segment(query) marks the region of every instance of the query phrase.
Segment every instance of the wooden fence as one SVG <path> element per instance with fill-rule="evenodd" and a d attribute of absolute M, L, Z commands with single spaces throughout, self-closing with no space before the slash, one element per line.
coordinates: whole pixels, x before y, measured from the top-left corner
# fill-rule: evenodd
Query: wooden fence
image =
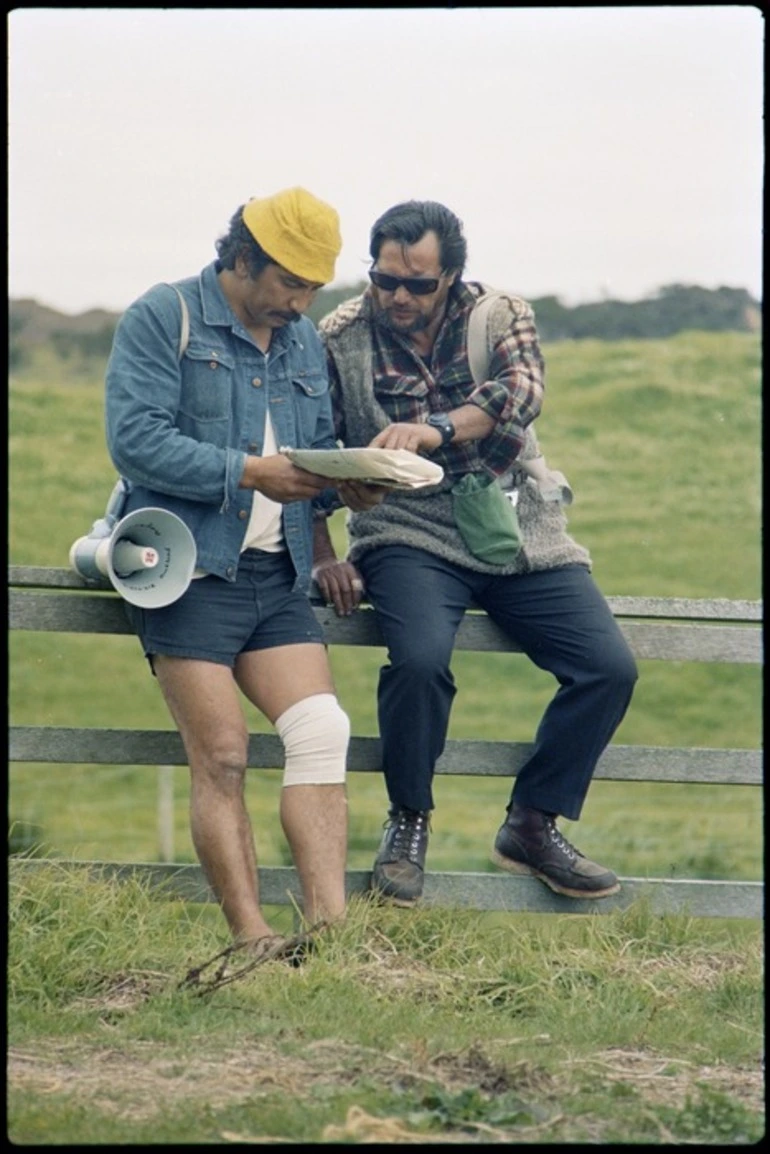
<path fill-rule="evenodd" d="M 763 913 L 763 882 L 747 881 L 624 877 L 619 894 L 600 900 L 575 899 L 556 894 L 531 877 L 492 873 L 426 872 L 424 903 L 489 910 L 585 913 L 611 911 L 645 898 L 655 913 L 686 912 L 693 916 L 760 918 Z M 762 601 L 611 597 L 609 603 L 637 659 L 762 665 Z M 10 629 L 95 634 L 130 633 L 120 598 L 108 584 L 96 590 L 71 570 L 9 566 Z M 187 763 L 177 731 L 31 726 L 10 727 L 10 761 L 36 763 L 175 766 Z M 723 784 L 757 786 L 762 783 L 762 756 L 760 750 L 662 747 L 611 744 L 597 767 L 594 780 Z M 450 740 L 436 770 L 441 774 L 511 777 L 524 762 L 531 748 L 526 743 L 478 740 Z M 130 864 L 72 862 L 73 868 L 87 866 L 118 877 L 141 873 L 173 895 L 193 902 L 213 899 L 199 866 L 163 862 Z M 313 605 L 330 645 L 383 646 L 372 608 L 364 605 L 352 616 L 339 619 L 330 607 Z M 492 652 L 514 652 L 518 650 L 482 611 L 467 612 L 457 636 L 457 649 Z M 267 905 L 299 902 L 299 887 L 292 867 L 260 867 L 261 898 Z M 276 734 L 251 734 L 249 746 L 250 768 L 274 768 L 283 765 L 282 747 Z M 352 735 L 348 763 L 351 772 L 380 772 L 379 739 Z M 368 888 L 370 871 L 348 870 L 348 893 L 362 893 Z M 38 859 L 27 858 L 24 863 L 33 867 Z"/>

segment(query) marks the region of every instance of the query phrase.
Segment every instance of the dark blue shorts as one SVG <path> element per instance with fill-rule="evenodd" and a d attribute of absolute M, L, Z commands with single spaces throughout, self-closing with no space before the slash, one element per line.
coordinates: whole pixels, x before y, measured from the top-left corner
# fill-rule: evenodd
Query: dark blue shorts
<path fill-rule="evenodd" d="M 272 553 L 247 549 L 241 554 L 235 583 L 212 576 L 193 579 L 184 594 L 172 604 L 162 608 L 146 609 L 124 602 L 129 620 L 151 664 L 152 655 L 157 654 L 208 661 L 233 667 L 236 657 L 244 652 L 300 643 L 324 643 L 324 635 L 306 595 L 293 589 L 296 574 L 288 552 Z"/>

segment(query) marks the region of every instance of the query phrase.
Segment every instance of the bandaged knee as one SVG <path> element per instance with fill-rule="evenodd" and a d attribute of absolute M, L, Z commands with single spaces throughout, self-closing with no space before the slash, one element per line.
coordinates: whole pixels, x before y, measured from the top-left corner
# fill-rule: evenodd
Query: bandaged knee
<path fill-rule="evenodd" d="M 275 728 L 284 745 L 285 759 L 283 786 L 319 784 L 337 784 L 345 782 L 347 753 L 350 736 L 350 721 L 334 694 L 324 693 L 311 696 L 293 705 L 276 719 Z"/>

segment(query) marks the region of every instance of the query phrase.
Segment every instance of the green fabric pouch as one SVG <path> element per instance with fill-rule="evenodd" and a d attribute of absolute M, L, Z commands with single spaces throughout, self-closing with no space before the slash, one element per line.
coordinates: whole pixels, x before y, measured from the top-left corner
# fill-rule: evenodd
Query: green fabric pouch
<path fill-rule="evenodd" d="M 480 560 L 490 564 L 504 565 L 513 562 L 520 551 L 522 542 L 516 510 L 494 477 L 482 473 L 468 473 L 452 487 L 453 511 L 456 525 L 469 551 Z"/>

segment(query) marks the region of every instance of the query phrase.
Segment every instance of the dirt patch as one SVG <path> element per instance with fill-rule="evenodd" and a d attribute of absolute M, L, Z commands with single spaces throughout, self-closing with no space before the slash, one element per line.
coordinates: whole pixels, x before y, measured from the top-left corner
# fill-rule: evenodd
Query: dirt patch
<path fill-rule="evenodd" d="M 589 1059 L 581 1058 L 579 1064 L 582 1070 L 591 1070 L 602 1076 L 609 1083 L 622 1083 L 635 1086 L 648 1103 L 668 1105 L 681 1108 L 698 1083 L 704 1084 L 735 1099 L 751 1111 L 761 1111 L 764 1107 L 764 1069 L 760 1061 L 755 1068 L 739 1068 L 722 1065 L 715 1066 L 701 1065 L 680 1059 L 669 1058 L 649 1052 L 624 1049 L 614 1049 L 598 1053 Z"/>
<path fill-rule="evenodd" d="M 531 1083 L 528 1064 L 523 1062 L 511 1072 L 494 1065 L 477 1047 L 463 1053 L 408 1058 L 334 1040 L 313 1042 L 304 1047 L 302 1055 L 287 1056 L 269 1045 L 252 1044 L 231 1052 L 219 1052 L 210 1058 L 159 1054 L 158 1043 L 135 1043 L 119 1048 L 86 1048 L 76 1042 L 58 1040 L 47 1044 L 44 1052 L 37 1047 L 9 1049 L 7 1067 L 9 1091 L 16 1087 L 43 1093 L 76 1093 L 102 1109 L 141 1118 L 151 1118 L 159 1108 L 194 1097 L 216 1108 L 264 1092 L 281 1091 L 299 1100 L 313 1087 L 355 1085 L 363 1079 L 375 1079 L 384 1087 L 406 1090 L 424 1085 L 438 1086 L 453 1094 L 471 1086 L 491 1094 Z"/>
<path fill-rule="evenodd" d="M 75 1095 L 97 1110 L 136 1121 L 152 1119 L 159 1111 L 194 1100 L 215 1110 L 260 1096 L 281 1093 L 299 1101 L 321 1086 L 333 1091 L 371 1080 L 395 1092 L 441 1089 L 451 1096 L 474 1090 L 492 1099 L 513 1093 L 544 1108 L 537 1112 L 546 1119 L 532 1131 L 558 1125 L 560 1106 L 586 1077 L 633 1089 L 646 1105 L 683 1108 L 701 1085 L 725 1094 L 755 1114 L 764 1110 L 764 1069 L 760 1060 L 751 1068 L 705 1065 L 644 1050 L 616 1048 L 560 1063 L 538 1061 L 538 1048 L 552 1045 L 548 1034 L 531 1038 L 497 1038 L 458 1052 L 429 1053 L 427 1044 L 412 1046 L 408 1054 L 378 1050 L 337 1040 L 322 1040 L 303 1046 L 301 1054 L 288 1054 L 268 1042 L 245 1043 L 232 1051 L 177 1052 L 153 1042 L 122 1042 L 120 1046 L 85 1045 L 76 1039 L 58 1039 L 8 1050 L 7 1075 L 9 1092 L 23 1090 L 42 1095 Z M 110 976 L 95 996 L 77 1001 L 77 1007 L 97 1011 L 106 1029 L 168 985 L 168 975 L 153 971 L 134 971 Z M 340 1131 L 324 1140 L 410 1142 L 419 1139 L 405 1130 L 402 1119 L 376 1119 L 353 1107 Z M 386 968 L 390 990 L 424 984 L 426 997 L 437 975 L 416 963 L 404 968 L 394 957 Z M 504 1065 L 491 1057 L 503 1044 L 507 1053 L 519 1042 L 530 1057 Z M 504 1141 L 505 1135 L 488 1129 L 488 1141 Z M 230 1140 L 255 1142 L 257 1138 L 232 1135 Z M 527 1128 L 516 1128 L 519 1141 Z M 387 1134 L 380 1128 L 386 1121 L 390 1127 Z"/>
<path fill-rule="evenodd" d="M 281 1091 L 299 1100 L 313 1087 L 356 1085 L 362 1078 L 378 1080 L 383 1086 L 404 1090 L 422 1085 L 439 1086 L 453 1094 L 470 1087 L 494 1096 L 512 1090 L 541 1099 L 557 1100 L 572 1074 L 572 1063 L 565 1061 L 562 1074 L 548 1075 L 526 1060 L 505 1068 L 492 1062 L 479 1046 L 457 1053 L 404 1057 L 336 1041 L 321 1041 L 304 1046 L 302 1055 L 287 1056 L 268 1044 L 254 1044 L 210 1057 L 159 1053 L 158 1043 L 133 1043 L 129 1046 L 89 1048 L 70 1040 L 55 1040 L 44 1047 L 10 1048 L 7 1065 L 8 1087 L 47 1094 L 76 1092 L 98 1109 L 135 1119 L 152 1117 L 159 1110 L 192 1098 L 218 1108 L 262 1093 Z M 609 1050 L 579 1061 L 581 1072 L 592 1071 L 610 1082 L 631 1084 L 648 1103 L 682 1107 L 699 1082 L 728 1095 L 752 1111 L 762 1112 L 764 1100 L 764 1072 L 759 1063 L 755 1069 L 700 1065 L 641 1051 Z"/>

